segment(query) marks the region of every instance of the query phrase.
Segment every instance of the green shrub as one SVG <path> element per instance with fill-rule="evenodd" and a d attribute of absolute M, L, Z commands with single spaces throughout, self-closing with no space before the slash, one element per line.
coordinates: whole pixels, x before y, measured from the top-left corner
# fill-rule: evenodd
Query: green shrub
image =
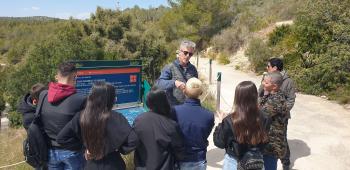
<path fill-rule="evenodd" d="M 348 25 L 348 17 L 350 14 L 350 1 L 338 1 L 316 0 L 318 1 L 308 0 L 302 8 L 298 11 L 296 20 L 294 25 L 289 27 L 282 27 L 277 29 L 271 34 L 269 43 L 272 47 L 272 51 L 276 54 L 284 56 L 285 66 L 296 83 L 299 90 L 309 94 L 320 95 L 327 95 L 330 99 L 337 100 L 341 103 L 345 104 L 350 102 L 350 45 L 349 41 L 350 33 L 350 28 Z"/>
<path fill-rule="evenodd" d="M 248 58 L 249 62 L 250 60 L 251 65 L 255 72 L 261 73 L 261 72 L 265 71 L 267 60 L 272 57 L 272 52 L 271 50 L 263 40 L 256 38 L 251 40 L 245 53 L 245 54 Z"/>
<path fill-rule="evenodd" d="M 8 115 L 9 122 L 9 126 L 13 128 L 18 128 L 22 126 L 22 115 L 16 111 L 10 111 Z"/>
<path fill-rule="evenodd" d="M 219 53 L 218 56 L 218 61 L 220 64 L 224 64 L 225 65 L 230 63 L 229 56 L 225 53 Z"/>
<path fill-rule="evenodd" d="M 278 45 L 276 44 L 283 40 L 284 37 L 291 32 L 291 29 L 289 25 L 283 25 L 279 27 L 278 27 L 270 34 L 269 35 L 269 39 L 268 44 L 271 45 Z"/>

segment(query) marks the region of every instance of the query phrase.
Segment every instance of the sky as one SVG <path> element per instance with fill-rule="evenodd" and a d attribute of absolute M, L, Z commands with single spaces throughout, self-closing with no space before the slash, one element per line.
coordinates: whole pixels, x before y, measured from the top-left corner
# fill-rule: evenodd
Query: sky
<path fill-rule="evenodd" d="M 76 19 L 86 19 L 90 17 L 90 14 L 95 12 L 98 5 L 103 8 L 116 9 L 117 7 L 120 9 L 130 8 L 136 5 L 142 8 L 157 7 L 161 5 L 168 6 L 167 0 L 0 0 L 0 17 L 14 17 L 37 16 L 45 16 L 59 18 L 63 19 L 67 19 L 71 16 Z"/>

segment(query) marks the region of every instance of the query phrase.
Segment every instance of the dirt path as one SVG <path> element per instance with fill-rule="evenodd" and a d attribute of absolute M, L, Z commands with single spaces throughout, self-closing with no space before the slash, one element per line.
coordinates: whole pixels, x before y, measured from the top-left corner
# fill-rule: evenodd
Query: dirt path
<path fill-rule="evenodd" d="M 291 158 L 293 169 L 304 170 L 350 170 L 350 161 L 348 158 L 350 154 L 350 111 L 343 108 L 344 107 L 333 102 L 314 96 L 301 94 L 297 94 L 296 102 L 291 112 L 292 118 L 289 122 L 288 131 L 288 140 L 291 150 Z M 234 90 L 237 84 L 242 81 L 247 80 L 255 82 L 257 86 L 260 85 L 261 76 L 257 76 L 253 73 L 246 73 L 235 70 L 233 66 L 226 66 L 218 65 L 214 60 L 213 65 L 213 77 L 216 77 L 217 72 L 222 72 L 221 101 L 221 109 L 226 111 L 230 110 L 233 102 Z M 221 169 L 223 161 L 224 151 L 215 147 L 211 135 L 209 141 L 210 142 L 207 155 L 208 163 L 208 169 L 212 170 L 217 169 Z M 204 58 L 200 58 L 198 72 L 208 78 L 209 68 L 208 59 Z M 210 88 L 214 93 L 216 90 L 216 82 Z M 191 63 L 196 63 L 195 57 Z M 281 164 L 278 168 L 281 169 Z"/>

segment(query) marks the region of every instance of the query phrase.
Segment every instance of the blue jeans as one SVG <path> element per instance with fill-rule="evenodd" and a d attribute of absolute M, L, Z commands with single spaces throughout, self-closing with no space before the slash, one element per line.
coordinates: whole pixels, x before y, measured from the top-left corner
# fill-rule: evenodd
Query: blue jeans
<path fill-rule="evenodd" d="M 277 170 L 277 160 L 278 160 L 275 156 L 269 155 L 264 155 L 263 157 L 264 161 L 264 164 L 265 170 Z"/>
<path fill-rule="evenodd" d="M 230 156 L 231 155 L 225 154 L 224 158 L 224 162 L 222 170 L 236 170 L 237 168 L 237 160 Z"/>
<path fill-rule="evenodd" d="M 49 159 L 47 165 L 49 170 L 80 170 L 84 168 L 85 161 L 82 152 L 76 152 L 67 150 L 59 149 L 49 149 Z"/>
<path fill-rule="evenodd" d="M 180 170 L 206 170 L 207 165 L 207 161 L 205 159 L 204 161 L 192 162 L 182 162 L 178 163 L 180 164 Z"/>

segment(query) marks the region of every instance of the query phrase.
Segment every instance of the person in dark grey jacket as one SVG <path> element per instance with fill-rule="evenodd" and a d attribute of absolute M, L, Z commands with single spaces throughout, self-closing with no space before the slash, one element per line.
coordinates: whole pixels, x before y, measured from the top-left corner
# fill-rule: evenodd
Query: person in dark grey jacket
<path fill-rule="evenodd" d="M 194 65 L 192 65 L 189 61 L 195 50 L 195 43 L 191 41 L 185 40 L 181 42 L 179 50 L 176 51 L 177 59 L 171 63 L 165 66 L 161 72 L 161 74 L 156 84 L 159 88 L 166 91 L 169 101 L 171 105 L 177 105 L 182 104 L 185 100 L 185 96 L 183 92 L 187 80 L 193 77 L 198 78 L 198 74 L 197 70 Z"/>
<path fill-rule="evenodd" d="M 268 61 L 267 66 L 267 72 L 278 72 L 282 75 L 283 79 L 282 85 L 280 87 L 281 92 L 285 95 L 287 108 L 287 116 L 285 120 L 285 124 L 288 125 L 288 121 L 291 117 L 290 112 L 294 105 L 296 96 L 295 91 L 295 86 L 293 80 L 289 77 L 287 73 L 283 68 L 283 61 L 279 58 L 272 58 Z M 287 150 L 285 156 L 281 160 L 281 162 L 283 166 L 283 170 L 289 170 L 290 168 L 290 151 L 289 146 L 287 141 Z M 260 97 L 264 96 L 263 84 L 259 88 L 259 95 Z M 287 139 L 287 127 L 285 133 Z"/>
<path fill-rule="evenodd" d="M 44 94 L 45 91 L 40 94 L 39 101 L 44 97 L 40 116 L 43 128 L 48 137 L 49 151 L 48 161 L 47 165 L 49 170 L 52 169 L 74 169 L 78 170 L 83 168 L 84 162 L 83 154 L 81 145 L 73 145 L 68 149 L 64 149 L 61 145 L 57 143 L 56 139 L 58 134 L 69 121 L 79 112 L 84 108 L 85 104 L 85 97 L 77 92 L 75 88 L 75 79 L 77 71 L 75 65 L 71 63 L 63 63 L 58 66 L 56 78 L 57 82 L 50 82 L 48 91 L 46 97 Z"/>
<path fill-rule="evenodd" d="M 134 124 L 134 129 L 140 140 L 139 144 L 134 154 L 134 161 L 136 170 L 175 170 L 177 160 L 182 159 L 184 155 L 184 146 L 180 129 L 175 121 L 171 119 L 170 110 L 170 106 L 167 100 L 166 95 L 164 91 L 153 87 L 147 97 L 146 103 L 150 110 L 149 112 L 142 113 L 135 119 Z"/>

